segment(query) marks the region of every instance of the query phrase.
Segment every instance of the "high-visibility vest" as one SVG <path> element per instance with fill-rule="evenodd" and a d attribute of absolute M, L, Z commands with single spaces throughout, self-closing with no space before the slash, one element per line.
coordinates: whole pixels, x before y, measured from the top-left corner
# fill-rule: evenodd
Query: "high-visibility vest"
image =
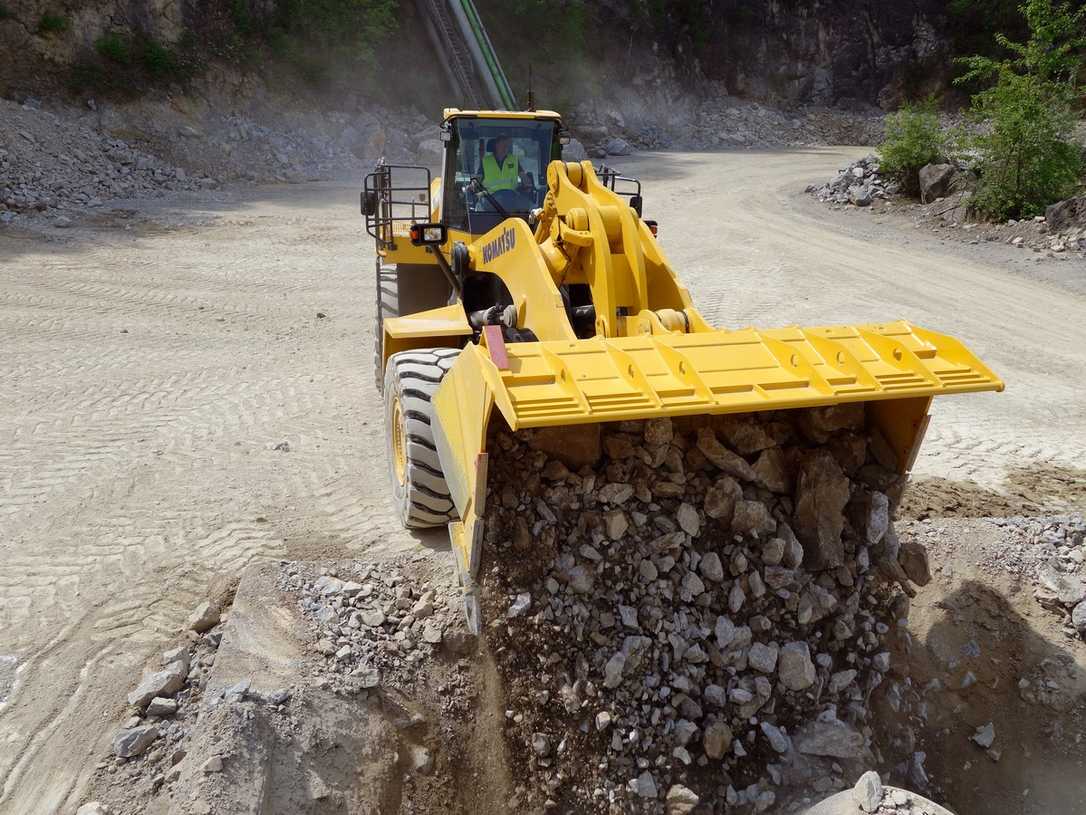
<path fill-rule="evenodd" d="M 519 183 L 519 173 L 518 160 L 511 152 L 507 154 L 500 167 L 493 153 L 488 152 L 483 159 L 483 185 L 491 192 L 502 190 L 515 190 Z"/>

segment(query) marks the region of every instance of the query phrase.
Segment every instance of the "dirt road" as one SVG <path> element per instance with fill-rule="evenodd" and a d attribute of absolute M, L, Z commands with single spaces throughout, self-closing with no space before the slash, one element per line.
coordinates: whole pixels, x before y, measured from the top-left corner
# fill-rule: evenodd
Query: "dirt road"
<path fill-rule="evenodd" d="M 157 645 L 173 632 L 216 577 L 233 575 L 251 558 L 327 556 L 443 545 L 440 534 L 416 538 L 395 528 L 386 504 L 382 421 L 369 367 L 374 280 L 372 248 L 362 238 L 353 183 L 250 191 L 218 201 L 182 201 L 113 212 L 47 236 L 0 232 L 0 731 L 0 814 L 72 812 L 122 713 L 124 695 Z M 917 472 L 1001 486 L 1005 471 L 1026 464 L 1063 465 L 1082 461 L 1086 446 L 1086 403 L 1080 398 L 1086 370 L 1085 269 L 1072 261 L 1060 265 L 1067 285 L 1039 281 L 1010 247 L 949 245 L 869 215 L 848 218 L 827 211 L 798 193 L 806 184 L 824 179 L 856 151 L 641 156 L 622 163 L 646 183 L 647 216 L 659 218 L 664 247 L 707 318 L 726 326 L 906 318 L 961 337 L 1009 382 L 1007 393 L 940 400 Z"/>

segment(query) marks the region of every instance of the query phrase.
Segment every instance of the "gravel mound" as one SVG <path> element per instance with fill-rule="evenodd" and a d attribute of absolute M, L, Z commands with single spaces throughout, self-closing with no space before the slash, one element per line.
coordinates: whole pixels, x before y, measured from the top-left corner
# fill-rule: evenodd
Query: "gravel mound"
<path fill-rule="evenodd" d="M 839 204 L 851 204 L 862 207 L 870 206 L 875 198 L 889 199 L 900 192 L 900 185 L 880 175 L 879 158 L 874 155 L 869 155 L 843 168 L 831 181 L 821 185 L 810 185 L 805 192 L 813 195 L 821 201 Z"/>
<path fill-rule="evenodd" d="M 592 438 L 563 442 L 561 432 L 492 433 L 483 592 L 487 639 L 508 686 L 507 737 L 523 760 L 522 805 L 577 811 L 689 812 L 698 801 L 763 813 L 845 768 L 856 779 L 874 758 L 869 697 L 885 678 L 900 623 L 907 617 L 909 579 L 928 580 L 924 548 L 901 545 L 889 521 L 905 482 L 885 465 L 892 464 L 885 439 L 868 425 L 863 406 L 852 406 L 673 422 L 667 419 L 605 426 L 599 460 L 594 460 Z"/>
<path fill-rule="evenodd" d="M 411 564 L 357 562 L 346 568 L 329 568 L 315 574 L 306 563 L 286 564 L 280 586 L 299 595 L 300 609 L 315 627 L 315 651 L 325 658 L 325 673 L 333 690 L 355 693 L 385 686 L 410 687 L 425 676 L 421 669 L 435 656 L 443 653 L 453 658 L 465 656 L 474 649 L 474 638 L 467 631 L 457 588 L 447 581 L 429 581 L 420 577 Z M 465 697 L 448 688 L 446 712 L 466 711 Z"/>
<path fill-rule="evenodd" d="M 0 130 L 0 223 L 13 221 L 18 213 L 55 209 L 72 211 L 101 206 L 105 199 L 153 197 L 169 192 L 215 187 L 218 183 L 206 177 L 192 177 L 183 169 L 142 151 L 121 139 L 112 137 L 91 126 L 88 120 L 71 116 L 67 111 L 53 112 L 28 104 L 20 105 L 0 98 L 0 120 L 5 124 Z"/>
<path fill-rule="evenodd" d="M 569 124 L 591 157 L 628 155 L 638 149 L 683 149 L 694 150 L 835 144 L 873 144 L 881 140 L 883 127 L 881 112 L 854 112 L 813 106 L 786 110 L 730 96 L 723 92 L 696 99 L 673 89 L 642 97 L 619 93 L 618 97 L 579 104 L 569 111 Z"/>

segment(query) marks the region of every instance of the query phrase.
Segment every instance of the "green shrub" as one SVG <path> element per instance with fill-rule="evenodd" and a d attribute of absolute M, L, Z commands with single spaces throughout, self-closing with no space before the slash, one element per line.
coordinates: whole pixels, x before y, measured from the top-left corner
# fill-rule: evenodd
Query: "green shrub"
<path fill-rule="evenodd" d="M 230 0 L 229 10 L 231 19 L 236 30 L 243 35 L 247 35 L 253 32 L 253 19 L 249 7 L 248 0 Z"/>
<path fill-rule="evenodd" d="M 95 43 L 96 52 L 105 59 L 121 65 L 130 65 L 133 60 L 132 50 L 130 42 L 127 38 L 117 33 L 110 32 L 99 38 Z"/>
<path fill-rule="evenodd" d="M 182 58 L 180 53 L 144 35 L 133 35 L 117 32 L 108 32 L 95 41 L 96 58 L 87 54 L 73 65 L 67 84 L 76 92 L 85 90 L 121 95 L 135 93 L 149 85 L 167 83 L 185 79 L 190 73 L 190 61 Z"/>
<path fill-rule="evenodd" d="M 1012 74 L 1003 75 L 994 87 L 975 98 L 974 109 L 982 117 L 987 130 L 972 140 L 980 155 L 977 167 L 981 180 L 972 203 L 975 209 L 994 219 L 1018 218 L 1042 214 L 1047 205 L 1074 195 L 1083 166 L 1081 149 L 1071 139 L 1075 124 L 1075 117 L 1068 98 L 1036 77 Z"/>
<path fill-rule="evenodd" d="M 175 78 L 179 72 L 180 68 L 179 61 L 173 51 L 154 40 L 149 38 L 142 40 L 139 44 L 139 57 L 141 65 L 153 79 L 160 80 Z"/>
<path fill-rule="evenodd" d="M 884 140 L 879 148 L 881 170 L 898 179 L 904 191 L 915 195 L 919 189 L 918 171 L 925 165 L 945 161 L 952 148 L 951 138 L 941 125 L 934 100 L 930 99 L 922 103 L 905 105 L 900 110 L 886 118 Z"/>
<path fill-rule="evenodd" d="M 1086 45 L 1086 7 L 1074 12 L 1067 3 L 1054 4 L 1053 0 L 1029 0 L 1021 7 L 1031 35 L 1027 43 L 1014 42 L 999 34 L 996 42 L 1015 56 L 1001 61 L 978 55 L 961 60 L 969 70 L 957 82 L 987 81 L 991 86 L 973 96 L 971 113 L 980 125 L 980 133 L 971 140 L 979 156 L 977 164 L 980 180 L 973 207 L 993 219 L 1024 217 L 1042 213 L 1047 205 L 1074 194 L 1083 170 L 1083 154 L 1073 138 L 1080 93 L 1075 83 L 1082 66 L 1082 50 Z"/>
<path fill-rule="evenodd" d="M 69 20 L 65 17 L 47 12 L 42 14 L 38 26 L 38 33 L 42 35 L 47 35 L 65 32 L 69 27 Z"/>

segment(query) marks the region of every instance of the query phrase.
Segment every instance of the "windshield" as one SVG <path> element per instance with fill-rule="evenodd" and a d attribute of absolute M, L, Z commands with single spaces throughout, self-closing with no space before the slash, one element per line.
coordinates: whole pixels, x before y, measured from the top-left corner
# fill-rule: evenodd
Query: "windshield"
<path fill-rule="evenodd" d="M 446 177 L 452 180 L 445 190 L 444 209 L 448 226 L 477 234 L 486 232 L 508 216 L 526 217 L 532 209 L 541 206 L 546 190 L 546 169 L 555 147 L 555 122 L 512 119 L 459 119 L 452 123 L 452 140 L 446 154 Z"/>

